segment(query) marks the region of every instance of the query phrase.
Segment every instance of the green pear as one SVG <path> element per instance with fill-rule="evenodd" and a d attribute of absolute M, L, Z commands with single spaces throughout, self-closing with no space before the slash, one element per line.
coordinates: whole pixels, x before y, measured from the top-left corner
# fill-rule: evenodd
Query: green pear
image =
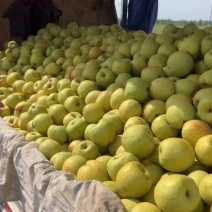
<path fill-rule="evenodd" d="M 160 143 L 158 148 L 159 154 L 159 162 L 162 167 L 167 170 L 171 172 L 179 172 L 177 173 L 184 171 L 190 167 L 191 167 L 195 160 L 195 153 L 193 148 L 190 143 L 189 143 L 185 140 L 181 138 L 174 137 L 170 137 L 165 139 Z M 172 152 L 177 149 L 178 151 L 174 154 Z M 172 150 L 174 150 L 173 151 L 169 151 Z"/>
<path fill-rule="evenodd" d="M 209 50 L 211 50 L 212 46 L 211 39 L 212 41 L 212 35 L 208 34 L 210 35 L 205 36 L 202 40 L 201 43 L 200 52 L 201 50 L 201 54 L 204 58 L 204 56 Z"/>
<path fill-rule="evenodd" d="M 148 83 L 150 85 L 153 80 L 157 78 L 164 77 L 166 76 L 164 71 L 162 67 L 158 66 L 148 66 L 142 70 L 141 73 L 141 79 L 142 79 Z"/>
<path fill-rule="evenodd" d="M 163 68 L 165 67 L 167 63 L 168 57 L 162 54 L 158 54 L 158 53 L 153 55 L 149 58 L 148 62 L 148 66 L 158 66 Z"/>
<path fill-rule="evenodd" d="M 16 80 L 12 85 L 12 92 L 22 92 L 22 89 L 25 83 L 25 80 L 19 79 L 21 80 Z"/>
<path fill-rule="evenodd" d="M 113 60 L 112 67 L 111 66 L 112 70 L 116 76 L 117 76 L 122 73 L 130 73 L 131 71 L 131 60 L 127 58 L 118 58 L 120 59 L 116 59 L 114 62 Z"/>
<path fill-rule="evenodd" d="M 11 94 L 12 94 L 12 92 L 9 88 L 5 87 L 0 87 L 0 101 L 1 101 Z"/>
<path fill-rule="evenodd" d="M 99 87 L 97 82 L 89 80 L 85 80 L 81 82 L 78 87 L 77 90 L 78 95 L 83 99 L 85 99 L 88 93 L 94 90 L 99 90 Z"/>
<path fill-rule="evenodd" d="M 153 100 L 147 101 L 144 105 L 142 115 L 142 116 L 148 123 L 152 123 L 155 118 L 160 115 L 165 114 L 166 110 L 166 105 L 165 101 L 156 99 L 151 99 Z"/>
<path fill-rule="evenodd" d="M 18 80 L 22 80 L 23 78 L 21 74 L 17 72 L 13 72 L 8 74 L 6 79 L 6 83 L 11 87 L 13 86 L 13 82 L 14 83 Z"/>
<path fill-rule="evenodd" d="M 164 70 L 167 76 L 174 77 L 182 77 L 190 73 L 193 69 L 194 65 L 194 61 L 191 55 L 188 53 L 184 51 L 177 51 L 173 53 L 169 56 L 169 57 L 167 61 L 167 68 L 168 69 Z"/>
<path fill-rule="evenodd" d="M 73 148 L 72 154 L 75 155 L 80 155 L 84 157 L 84 158 L 88 160 L 92 160 L 96 159 L 99 155 L 99 150 L 97 146 L 93 141 L 88 140 L 84 140 L 82 141 L 77 145 Z"/>
<path fill-rule="evenodd" d="M 197 112 L 200 119 L 206 122 L 211 125 L 212 124 L 211 115 L 210 111 L 211 111 L 212 102 L 211 100 L 212 94 L 210 93 L 206 95 L 201 98 L 197 106 Z"/>
<path fill-rule="evenodd" d="M 140 56 L 142 56 L 148 59 L 153 55 L 156 54 L 160 45 L 155 41 L 150 39 L 145 39 L 143 43 L 141 44 L 140 49 Z"/>
<path fill-rule="evenodd" d="M 107 164 L 107 170 L 110 177 L 114 182 L 116 179 L 117 174 L 118 172 L 121 168 L 122 167 L 126 164 L 131 161 L 138 161 L 138 158 L 131 153 L 127 152 L 124 152 L 120 153 L 110 158 Z"/>
<path fill-rule="evenodd" d="M 104 109 L 99 104 L 95 103 L 88 103 L 90 104 L 86 104 L 83 109 L 82 114 L 85 120 L 89 123 L 98 123 L 99 120 L 102 119 L 102 118 L 105 113 Z"/>
<path fill-rule="evenodd" d="M 152 185 L 152 179 L 150 174 L 148 170 L 138 161 L 130 161 L 121 167 L 118 172 L 116 178 L 116 186 L 118 195 L 122 198 L 131 198 L 138 199 L 144 195 L 148 192 Z"/>
<path fill-rule="evenodd" d="M 199 60 L 195 62 L 195 64 L 194 69 L 195 73 L 200 75 L 204 72 L 208 70 L 208 68 L 205 63 L 204 58 L 203 60 Z"/>
<path fill-rule="evenodd" d="M 31 103 L 27 101 L 22 101 L 18 103 L 15 107 L 14 111 L 14 115 L 18 117 L 24 112 L 27 112 L 29 108 L 31 105 Z"/>
<path fill-rule="evenodd" d="M 121 103 L 118 109 L 119 111 L 119 116 L 121 120 L 125 123 L 126 123 L 128 119 L 134 116 L 141 116 L 142 112 L 142 108 L 141 104 L 137 101 L 133 99 L 127 99 L 122 102 Z"/>
<path fill-rule="evenodd" d="M 156 37 L 155 41 L 159 44 L 161 45 L 165 43 L 173 43 L 174 41 L 173 37 L 169 34 L 165 34 L 161 33 L 163 34 L 158 34 Z"/>
<path fill-rule="evenodd" d="M 194 107 L 191 103 L 184 101 L 179 101 L 172 104 L 167 108 L 166 113 L 166 119 L 169 124 L 173 127 L 177 129 L 182 129 L 184 123 L 189 120 L 197 118 L 196 117 L 196 111 Z"/>
<path fill-rule="evenodd" d="M 52 118 L 49 114 L 45 113 L 41 113 L 37 115 L 32 119 L 32 123 L 33 127 L 35 130 L 36 131 L 42 134 L 43 135 L 47 135 L 47 132 L 49 127 L 54 124 L 54 122 Z"/>
<path fill-rule="evenodd" d="M 67 126 L 70 121 L 76 118 L 82 118 L 82 114 L 78 112 L 71 112 L 67 114 L 63 119 L 63 125 L 66 126 Z"/>
<path fill-rule="evenodd" d="M 191 56 L 197 55 L 199 53 L 200 47 L 200 41 L 197 39 L 193 37 L 189 36 L 190 37 L 185 37 L 180 40 L 178 44 L 178 50 L 180 51 L 184 51 L 188 52 Z"/>
<path fill-rule="evenodd" d="M 161 44 L 158 49 L 157 54 L 161 54 L 167 56 L 167 58 L 173 53 L 177 51 L 177 47 L 172 43 L 166 42 L 162 44 Z"/>
<path fill-rule="evenodd" d="M 133 99 L 139 102 L 139 103 L 143 103 L 148 97 L 148 84 L 142 79 L 138 77 L 134 77 L 126 81 L 125 89 L 124 91 L 124 95 L 125 99 Z"/>
<path fill-rule="evenodd" d="M 116 132 L 114 126 L 112 123 L 105 119 L 103 119 L 101 120 L 91 128 L 89 134 L 91 141 L 102 146 L 106 146 L 113 142 L 114 138 L 115 140 Z"/>
<path fill-rule="evenodd" d="M 32 82 L 38 82 L 36 81 L 41 80 L 41 74 L 37 71 L 36 71 L 33 69 L 29 69 L 25 72 L 24 76 L 24 80 L 27 82 L 31 81 Z"/>
<path fill-rule="evenodd" d="M 57 153 L 62 151 L 62 148 L 60 144 L 56 141 L 52 139 L 48 138 L 44 139 L 43 143 L 42 141 L 38 148 L 41 153 L 48 159 L 50 160 L 53 155 Z"/>
<path fill-rule="evenodd" d="M 179 79 L 175 82 L 174 87 L 176 95 L 177 94 L 186 94 L 184 95 L 189 96 L 193 97 L 197 90 L 197 88 L 196 84 L 192 81 L 188 79 Z"/>
<path fill-rule="evenodd" d="M 62 144 L 67 142 L 69 138 L 66 131 L 66 127 L 62 125 L 52 125 L 48 128 L 47 132 L 47 136 L 52 139 L 55 140 L 61 144 Z"/>
<path fill-rule="evenodd" d="M 106 166 L 103 162 L 96 160 L 88 160 L 85 164 L 78 169 L 77 176 L 77 180 L 83 181 L 88 180 L 96 180 L 102 182 L 110 180 L 107 172 Z"/>
<path fill-rule="evenodd" d="M 64 105 L 66 109 L 69 113 L 72 112 L 77 112 L 82 113 L 83 109 L 84 105 L 85 107 L 85 103 L 84 101 L 81 97 L 77 96 L 70 96 L 65 100 Z"/>
<path fill-rule="evenodd" d="M 58 152 L 54 154 L 50 159 L 50 163 L 58 170 L 62 170 L 63 165 L 66 160 L 70 157 L 71 157 L 71 153 L 69 152 Z"/>
<path fill-rule="evenodd" d="M 127 212 L 131 211 L 134 206 L 141 202 L 140 200 L 136 199 L 127 198 L 123 198 L 122 200 L 121 198 L 121 201 L 123 204 Z"/>
<path fill-rule="evenodd" d="M 142 211 L 161 212 L 160 208 L 158 207 L 154 204 L 147 202 L 142 202 L 137 204 L 132 208 L 131 212 L 138 212 Z"/>
<path fill-rule="evenodd" d="M 59 66 L 56 62 L 52 62 L 48 64 L 44 69 L 44 74 L 47 75 L 56 76 L 60 73 L 62 69 L 61 70 L 61 66 Z"/>
<path fill-rule="evenodd" d="M 37 140 L 37 139 L 42 137 L 43 135 L 40 133 L 36 131 L 31 131 L 33 132 L 27 132 L 27 134 L 25 136 L 25 140 L 29 142 Z"/>
<path fill-rule="evenodd" d="M 161 101 L 166 101 L 169 97 L 173 95 L 175 91 L 174 90 L 174 83 L 168 78 L 164 77 L 160 77 L 155 79 L 151 82 L 149 90 L 150 94 L 150 96 L 154 99 L 163 100 Z"/>
<path fill-rule="evenodd" d="M 206 65 L 208 69 L 212 69 L 212 64 L 211 60 L 212 56 L 212 50 L 209 50 L 206 54 L 205 52 L 204 59 L 205 65 Z"/>
<path fill-rule="evenodd" d="M 23 93 L 17 92 L 15 93 L 13 93 L 7 96 L 5 100 L 5 105 L 9 107 L 12 111 L 14 111 L 16 106 L 19 102 L 25 101 L 25 97 Z"/>
<path fill-rule="evenodd" d="M 133 154 L 140 159 L 147 157 L 147 156 L 153 152 L 155 145 L 153 133 L 151 132 L 150 128 L 144 125 L 136 124 L 134 125 L 132 125 L 125 130 L 122 136 L 122 137 L 121 141 L 123 146 L 126 151 L 131 153 Z"/>
<path fill-rule="evenodd" d="M 82 139 L 84 138 L 84 132 L 88 124 L 85 120 L 86 119 L 80 118 L 76 118 L 72 120 L 67 124 L 66 129 L 67 133 L 71 140 Z"/>
<path fill-rule="evenodd" d="M 87 161 L 83 156 L 79 155 L 73 155 L 71 156 L 65 160 L 62 167 L 62 171 L 64 171 L 77 175 L 78 169 L 86 163 Z"/>
<path fill-rule="evenodd" d="M 138 57 L 134 57 L 131 61 L 132 69 L 132 73 L 136 76 L 140 76 L 141 73 L 143 69 L 147 67 L 148 65 L 148 61 L 144 56 L 140 56 Z"/>
<path fill-rule="evenodd" d="M 41 113 L 48 113 L 47 108 L 44 106 L 40 104 L 35 102 L 36 103 L 32 103 L 28 110 L 29 115 L 30 119 L 32 119 L 37 115 Z"/>
<path fill-rule="evenodd" d="M 163 140 L 167 138 L 175 137 L 179 135 L 180 131 L 180 130 L 173 127 L 169 124 L 166 118 L 166 114 L 161 114 L 154 119 L 151 124 L 151 129 L 153 133 L 158 139 Z"/>
<path fill-rule="evenodd" d="M 212 204 L 211 197 L 212 193 L 211 195 L 211 184 L 212 174 L 208 174 L 204 176 L 201 180 L 199 184 L 199 191 L 200 195 L 204 202 L 208 204 L 209 205 L 211 205 Z"/>
<path fill-rule="evenodd" d="M 157 206 L 163 211 L 178 212 L 178 211 L 185 212 L 191 212 L 195 210 L 201 200 L 198 188 L 193 180 L 189 177 L 185 175 L 179 174 L 172 174 L 163 178 L 159 181 L 155 187 L 154 194 L 155 201 Z M 173 196 L 175 196 L 174 200 Z"/>
<path fill-rule="evenodd" d="M 55 104 L 50 105 L 48 109 L 48 113 L 52 118 L 53 119 L 55 124 L 57 125 L 61 125 L 63 124 L 63 120 L 64 118 L 68 113 L 64 105 L 62 104 L 57 103 Z"/>

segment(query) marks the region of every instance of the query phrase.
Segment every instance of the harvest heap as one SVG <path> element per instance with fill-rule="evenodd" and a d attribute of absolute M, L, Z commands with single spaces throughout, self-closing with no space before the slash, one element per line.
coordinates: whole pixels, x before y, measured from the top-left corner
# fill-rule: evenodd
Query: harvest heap
<path fill-rule="evenodd" d="M 171 24 L 166 25 L 162 34 L 146 33 L 142 31 L 127 32 L 116 24 L 109 26 L 105 25 L 82 27 L 71 21 L 65 29 L 50 23 L 35 36 L 31 36 L 19 45 L 14 41 L 7 42 L 0 55 L 0 100 L 4 106 L 0 112 L 0 116 L 10 125 L 23 134 L 28 142 L 35 141 L 38 145 L 39 150 L 49 159 L 56 169 L 75 173 L 78 180 L 97 180 L 102 182 L 120 197 L 127 210 L 133 212 L 140 211 L 189 212 L 209 210 L 212 204 L 212 196 L 211 192 L 212 182 L 211 168 L 212 164 L 212 64 L 212 27 L 201 29 L 192 23 L 187 24 L 182 29 Z"/>

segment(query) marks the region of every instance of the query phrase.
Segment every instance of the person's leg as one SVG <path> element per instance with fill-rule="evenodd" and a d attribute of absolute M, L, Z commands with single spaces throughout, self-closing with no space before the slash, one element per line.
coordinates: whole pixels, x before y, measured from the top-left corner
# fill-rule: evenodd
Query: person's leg
<path fill-rule="evenodd" d="M 122 4 L 121 19 L 120 24 L 122 27 L 123 28 L 127 28 L 127 23 L 128 9 L 128 0 L 122 0 Z"/>
<path fill-rule="evenodd" d="M 158 0 L 130 0 L 128 8 L 128 26 L 127 28 L 131 30 L 142 30 L 146 32 L 146 33 L 150 33 L 152 29 L 157 18 L 157 12 L 158 4 Z"/>
<path fill-rule="evenodd" d="M 147 31 L 148 29 L 148 9 L 149 1 L 147 0 L 130 0 L 128 8 L 128 29 L 133 30 L 142 30 Z"/>
<path fill-rule="evenodd" d="M 158 11 L 158 0 L 152 0 L 151 5 L 150 3 L 149 15 L 149 19 L 148 17 L 149 22 L 148 27 L 148 33 L 152 32 L 154 26 L 157 19 Z"/>

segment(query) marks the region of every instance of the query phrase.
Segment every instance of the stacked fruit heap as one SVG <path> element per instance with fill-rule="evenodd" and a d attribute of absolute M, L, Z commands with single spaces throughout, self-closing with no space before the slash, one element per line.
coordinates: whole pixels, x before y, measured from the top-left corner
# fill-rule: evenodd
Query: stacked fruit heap
<path fill-rule="evenodd" d="M 181 28 L 171 24 L 166 25 L 161 34 L 151 33 L 147 35 L 142 31 L 127 32 L 116 24 L 110 26 L 106 25 L 82 27 L 71 21 L 65 29 L 50 23 L 44 28 L 40 30 L 36 36 L 31 36 L 19 45 L 14 41 L 6 42 L 0 54 L 0 100 L 4 106 L 0 112 L 0 116 L 9 124 L 25 136 L 26 141 L 36 141 L 39 149 L 57 169 L 75 173 L 78 180 L 98 180 L 118 195 L 128 211 L 136 212 L 140 211 L 191 212 L 211 211 L 212 199 L 212 94 L 212 27 L 201 29 L 194 24 L 190 23 Z"/>

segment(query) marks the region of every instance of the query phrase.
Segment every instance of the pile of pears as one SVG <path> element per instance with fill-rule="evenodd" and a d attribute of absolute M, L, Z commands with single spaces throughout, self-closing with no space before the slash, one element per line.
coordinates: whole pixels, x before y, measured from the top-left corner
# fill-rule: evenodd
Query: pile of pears
<path fill-rule="evenodd" d="M 9 125 L 22 134 L 27 142 L 36 142 L 39 150 L 50 162 L 56 169 L 74 173 L 79 181 L 98 180 L 119 197 L 125 207 L 126 211 L 133 212 L 143 211 L 148 212 L 208 212 L 212 210 L 212 97 L 212 26 L 201 28 L 192 22 L 180 27 L 170 24 L 164 26 L 162 33 L 158 34 L 153 32 L 148 34 L 141 30 L 135 31 L 127 31 L 118 24 L 81 27 L 75 22 L 71 22 L 64 28 L 49 22 L 45 28 L 40 29 L 35 36 L 30 36 L 20 43 L 13 40 L 4 43 L 4 47 L 0 52 L 0 115 Z"/>

